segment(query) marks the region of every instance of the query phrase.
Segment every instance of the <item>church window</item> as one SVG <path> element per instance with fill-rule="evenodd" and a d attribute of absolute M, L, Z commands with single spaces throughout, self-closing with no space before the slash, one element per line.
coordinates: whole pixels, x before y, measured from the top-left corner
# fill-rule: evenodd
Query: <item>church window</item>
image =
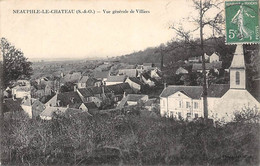
<path fill-rule="evenodd" d="M 240 74 L 237 70 L 236 75 L 236 85 L 239 85 L 240 83 Z"/>

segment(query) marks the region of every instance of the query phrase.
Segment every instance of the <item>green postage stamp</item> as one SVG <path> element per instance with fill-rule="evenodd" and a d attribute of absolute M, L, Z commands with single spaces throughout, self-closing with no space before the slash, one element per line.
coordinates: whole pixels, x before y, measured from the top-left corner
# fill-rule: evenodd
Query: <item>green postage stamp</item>
<path fill-rule="evenodd" d="M 225 1 L 225 5 L 226 27 L 226 43 L 229 44 L 237 44 L 242 43 L 246 44 L 253 43 L 259 43 L 259 4 L 258 0 L 249 0 L 245 1 L 241 0 L 239 1 Z"/>

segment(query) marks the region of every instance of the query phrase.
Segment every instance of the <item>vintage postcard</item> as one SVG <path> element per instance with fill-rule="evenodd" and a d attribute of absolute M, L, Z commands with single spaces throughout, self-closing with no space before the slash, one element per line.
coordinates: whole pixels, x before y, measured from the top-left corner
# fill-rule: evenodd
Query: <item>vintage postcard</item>
<path fill-rule="evenodd" d="M 232 165 L 259 165 L 260 121 L 260 65 L 259 42 L 259 0 L 85 0 L 0 0 L 0 88 L 0 165 L 121 165 Z"/>

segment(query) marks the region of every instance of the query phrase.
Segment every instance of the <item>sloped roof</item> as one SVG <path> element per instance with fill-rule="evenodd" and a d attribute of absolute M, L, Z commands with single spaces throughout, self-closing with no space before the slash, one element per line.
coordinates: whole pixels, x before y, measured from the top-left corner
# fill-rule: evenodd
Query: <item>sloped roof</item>
<path fill-rule="evenodd" d="M 114 93 L 115 94 L 124 94 L 124 92 L 130 93 L 134 92 L 133 91 L 129 84 L 127 83 L 122 83 L 120 84 L 110 85 L 106 87 L 113 91 Z"/>
<path fill-rule="evenodd" d="M 82 76 L 78 82 L 81 83 L 86 83 L 88 81 L 89 77 L 87 76 Z"/>
<path fill-rule="evenodd" d="M 59 99 L 60 101 L 60 105 L 63 106 L 67 106 L 67 105 L 71 106 L 75 104 L 76 103 L 82 103 L 82 101 L 80 97 L 77 92 L 71 91 L 73 92 L 69 92 L 59 93 L 57 95 L 57 103 Z"/>
<path fill-rule="evenodd" d="M 95 95 L 96 94 L 100 94 L 104 93 L 102 91 L 102 87 L 89 87 L 85 88 L 82 88 L 78 89 L 81 94 L 85 97 L 90 97 Z M 107 87 L 109 86 L 105 86 L 104 88 L 104 92 L 106 93 L 110 93 L 113 91 Z"/>
<path fill-rule="evenodd" d="M 117 76 L 110 76 L 108 77 L 106 82 L 124 82 L 126 78 L 126 76 L 124 75 L 121 75 Z"/>
<path fill-rule="evenodd" d="M 144 84 L 140 81 L 141 80 L 135 77 L 128 77 L 128 79 L 136 83 L 137 84 L 142 85 Z"/>
<path fill-rule="evenodd" d="M 205 63 L 205 66 L 206 70 L 215 69 L 221 69 L 222 67 L 222 61 L 218 61 L 218 62 L 209 63 Z M 199 64 L 193 64 L 192 69 L 193 71 L 202 70 L 202 63 L 197 63 Z"/>
<path fill-rule="evenodd" d="M 233 57 L 233 58 L 230 68 L 243 68 L 243 69 L 245 68 L 244 55 L 243 49 L 243 45 L 239 45 L 239 43 L 236 48 L 235 53 Z"/>
<path fill-rule="evenodd" d="M 229 89 L 230 85 L 228 84 L 213 84 L 209 86 L 208 91 L 208 97 L 217 97 L 219 98 L 223 96 Z"/>
<path fill-rule="evenodd" d="M 94 78 L 98 78 L 97 79 L 99 78 L 104 79 L 102 78 L 107 78 L 109 74 L 109 71 L 103 71 L 101 72 L 97 71 L 95 72 L 94 73 Z"/>
<path fill-rule="evenodd" d="M 87 86 L 94 86 L 95 83 L 99 81 L 98 80 L 94 78 L 90 77 L 87 81 L 87 83 L 86 81 Z"/>
<path fill-rule="evenodd" d="M 200 99 L 201 96 L 203 91 L 203 87 L 201 86 L 191 86 L 175 85 L 171 85 L 173 86 L 169 86 L 163 90 L 160 96 L 161 97 L 167 97 L 171 95 L 172 95 L 177 92 L 181 92 L 185 94 L 194 99 Z"/>
<path fill-rule="evenodd" d="M 41 116 L 52 117 L 52 116 L 54 112 L 59 113 L 65 113 L 65 112 L 67 108 L 65 107 L 48 107 L 50 106 L 46 107 L 44 111 L 39 115 Z"/>
<path fill-rule="evenodd" d="M 143 104 L 146 106 L 150 106 L 155 103 L 156 103 L 157 98 L 156 100 L 156 98 L 151 98 L 153 99 L 150 99 Z"/>
<path fill-rule="evenodd" d="M 127 97 L 127 101 L 138 101 L 144 97 L 148 95 L 138 94 L 128 94 Z"/>
<path fill-rule="evenodd" d="M 119 74 L 123 74 L 130 77 L 136 77 L 137 75 L 137 70 L 135 69 L 120 69 L 119 72 Z"/>
<path fill-rule="evenodd" d="M 153 63 L 143 63 L 143 66 L 151 66 L 152 68 Z"/>

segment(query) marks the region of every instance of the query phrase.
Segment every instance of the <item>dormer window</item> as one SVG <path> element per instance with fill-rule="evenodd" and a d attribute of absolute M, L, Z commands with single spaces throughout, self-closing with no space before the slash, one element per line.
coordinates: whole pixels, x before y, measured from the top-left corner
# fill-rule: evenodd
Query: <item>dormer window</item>
<path fill-rule="evenodd" d="M 236 85 L 239 85 L 240 83 L 240 74 L 237 70 L 236 75 Z"/>

